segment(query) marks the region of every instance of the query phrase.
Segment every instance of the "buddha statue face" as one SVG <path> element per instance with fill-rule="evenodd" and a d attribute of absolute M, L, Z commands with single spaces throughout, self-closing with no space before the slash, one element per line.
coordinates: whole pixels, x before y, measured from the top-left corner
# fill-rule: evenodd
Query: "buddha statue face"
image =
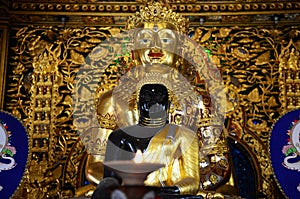
<path fill-rule="evenodd" d="M 138 65 L 149 66 L 147 65 L 155 66 L 164 65 L 174 67 L 178 59 L 177 51 L 179 42 L 177 33 L 175 30 L 175 26 L 169 23 L 163 22 L 159 23 L 145 22 L 142 28 L 136 28 L 133 40 L 134 44 L 134 58 L 137 62 Z"/>

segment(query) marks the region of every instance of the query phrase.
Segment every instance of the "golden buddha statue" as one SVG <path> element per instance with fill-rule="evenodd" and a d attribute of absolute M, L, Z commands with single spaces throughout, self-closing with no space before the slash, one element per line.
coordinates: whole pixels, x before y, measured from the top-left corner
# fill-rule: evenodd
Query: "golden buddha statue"
<path fill-rule="evenodd" d="M 196 190 L 200 196 L 214 198 L 212 191 L 228 192 L 226 184 L 233 186 L 233 181 L 229 164 L 228 149 L 224 130 L 219 121 L 213 123 L 214 110 L 206 107 L 212 105 L 210 103 L 202 105 L 194 110 L 189 109 L 197 104 L 201 104 L 199 101 L 202 97 L 195 98 L 194 88 L 182 91 L 181 96 L 188 96 L 185 101 L 186 115 L 190 112 L 199 114 L 199 116 L 188 116 L 178 122 L 175 116 L 182 112 L 181 110 L 177 111 L 176 100 L 172 99 L 173 106 L 170 111 L 171 118 L 170 123 L 183 123 L 187 126 L 196 129 L 199 140 L 198 148 L 196 154 L 186 153 L 187 159 L 193 158 L 193 167 L 199 171 L 195 173 L 191 184 L 183 180 L 183 176 L 190 176 L 186 171 L 179 168 L 175 174 L 173 171 L 172 175 L 164 175 L 165 179 L 163 181 L 167 187 L 172 186 L 180 187 L 178 192 L 194 194 Z M 128 19 L 126 28 L 133 31 L 130 32 L 133 45 L 132 55 L 134 63 L 133 73 L 140 78 L 144 78 L 151 77 L 152 74 L 164 76 L 166 74 L 176 74 L 180 71 L 184 73 L 185 66 L 179 66 L 180 58 L 184 44 L 181 34 L 186 34 L 188 27 L 188 23 L 187 19 L 174 12 L 167 6 L 159 2 L 150 2 L 138 12 Z M 141 122 L 139 116 L 135 103 L 129 102 L 128 106 L 124 110 L 120 104 L 121 100 L 117 98 L 118 94 L 114 94 L 112 89 L 102 95 L 97 108 L 97 113 L 103 117 L 108 115 L 110 120 L 117 120 L 114 122 L 110 121 L 105 123 L 101 129 L 105 141 L 109 136 L 116 129 L 139 124 Z M 98 156 L 89 155 L 87 161 L 85 171 L 87 179 L 96 186 L 103 178 L 103 170 L 102 163 L 105 158 L 103 154 Z M 158 186 L 163 184 L 157 172 L 154 174 L 150 174 L 146 184 Z M 159 153 L 161 148 L 162 141 L 166 139 L 165 131 L 157 135 L 165 135 L 158 139 L 154 139 L 157 145 L 148 140 L 155 148 L 150 149 Z M 173 86 L 173 93 L 180 88 L 180 81 L 176 81 Z M 206 62 L 199 59 L 200 64 L 203 69 Z M 176 183 L 178 182 L 187 183 L 187 188 Z M 154 134 L 148 137 L 156 138 Z M 188 117 L 188 121 L 181 122 Z M 134 97 L 125 98 L 132 100 Z M 215 196 L 221 197 L 222 193 Z M 197 159 L 198 165 L 194 164 Z M 167 125 L 164 121 L 163 126 Z M 201 122 L 205 120 L 205 124 Z M 128 93 L 133 96 L 134 94 Z"/>
<path fill-rule="evenodd" d="M 136 66 L 141 66 L 147 68 L 146 66 L 151 66 L 151 70 L 159 72 L 163 72 L 162 65 L 167 66 L 164 68 L 168 71 L 170 67 L 175 67 L 179 56 L 176 53 L 169 53 L 170 49 L 174 52 L 174 48 L 178 48 L 178 37 L 176 31 L 180 31 L 183 33 L 186 29 L 187 22 L 165 7 L 163 7 L 159 2 L 151 6 L 149 2 L 150 7 L 146 7 L 134 17 L 133 17 L 128 20 L 126 29 L 131 30 L 130 32 L 134 50 L 132 55 L 134 64 Z M 100 122 L 105 120 L 107 121 L 100 124 L 102 132 L 98 134 L 104 135 L 103 136 L 102 140 L 106 140 L 109 134 L 118 127 L 132 125 L 138 123 L 138 115 L 136 109 L 132 108 L 135 104 L 128 108 L 131 110 L 121 111 L 115 114 L 115 110 L 121 110 L 117 101 L 112 97 L 113 93 L 113 89 L 103 93 L 98 102 L 97 113 L 100 117 Z M 102 167 L 102 163 L 104 159 L 103 153 L 102 155 L 88 155 L 85 172 L 87 180 L 91 182 L 92 184 L 97 185 L 102 178 L 103 173 L 96 171 L 92 168 L 97 168 Z M 152 17 L 157 7 L 157 13 L 165 13 L 165 16 L 161 17 L 157 17 L 157 22 L 156 17 Z M 163 48 L 156 46 L 163 44 Z M 145 15 L 150 15 L 149 20 Z M 150 39 L 155 39 L 155 41 L 150 41 Z M 117 120 L 117 123 L 111 120 Z M 160 42 L 154 44 L 152 42 Z M 160 53 L 155 51 L 163 51 Z M 163 53 L 164 57 L 160 57 Z M 181 20 L 183 21 L 178 23 Z"/>

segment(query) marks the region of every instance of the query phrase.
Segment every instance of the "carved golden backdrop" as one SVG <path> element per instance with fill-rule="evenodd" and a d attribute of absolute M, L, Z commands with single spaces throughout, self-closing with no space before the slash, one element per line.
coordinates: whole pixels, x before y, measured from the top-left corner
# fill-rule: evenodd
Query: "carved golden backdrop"
<path fill-rule="evenodd" d="M 41 198 L 46 196 L 55 197 L 67 195 L 63 190 L 71 188 L 75 189 L 79 187 L 78 181 L 82 176 L 80 169 L 85 152 L 72 123 L 71 97 L 73 90 L 74 79 L 77 71 L 87 54 L 102 41 L 121 30 L 117 28 L 103 27 L 73 28 L 43 27 L 29 27 L 15 28 L 12 39 L 13 43 L 9 64 L 9 73 L 6 94 L 8 99 L 5 103 L 5 108 L 24 121 L 28 129 L 31 140 L 31 160 L 23 187 L 28 188 L 30 197 Z M 212 59 L 222 72 L 228 95 L 228 103 L 230 107 L 227 118 L 229 132 L 235 139 L 244 144 L 253 156 L 261 172 L 260 185 L 264 193 L 275 198 L 276 187 L 273 181 L 268 156 L 267 143 L 270 130 L 273 123 L 283 110 L 279 96 L 280 80 L 279 66 L 282 52 L 288 60 L 290 56 L 281 50 L 291 46 L 298 52 L 299 27 L 288 27 L 280 29 L 278 27 L 260 28 L 249 27 L 245 28 L 237 27 L 196 27 L 191 29 L 192 37 L 204 47 L 210 55 Z M 117 65 L 119 60 L 111 65 Z"/>
<path fill-rule="evenodd" d="M 10 54 L 8 62 L 8 70 L 4 108 L 23 120 L 28 129 L 31 141 L 31 161 L 22 186 L 16 197 L 39 198 L 55 198 L 74 195 L 72 191 L 82 186 L 82 168 L 86 153 L 84 147 L 80 141 L 72 122 L 72 95 L 76 73 L 90 51 L 103 41 L 121 31 L 124 21 L 123 15 L 129 15 L 137 9 L 135 2 L 115 3 L 98 3 L 86 1 L 78 3 L 39 3 L 23 1 L 8 1 L 9 19 L 13 27 L 10 33 Z M 217 9 L 213 5 L 203 1 L 190 1 L 186 4 L 180 3 L 174 4 L 173 9 L 181 12 L 187 16 L 191 15 L 192 26 L 190 30 L 190 36 L 203 46 L 210 55 L 212 60 L 222 72 L 228 95 L 228 104 L 230 108 L 227 117 L 227 127 L 231 137 L 246 147 L 257 167 L 258 173 L 258 187 L 270 198 L 277 198 L 276 184 L 273 180 L 267 149 L 268 137 L 272 124 L 282 112 L 299 106 L 295 93 L 299 90 L 291 86 L 289 71 L 297 70 L 299 61 L 297 57 L 299 53 L 299 8 L 298 1 L 282 2 L 275 2 L 267 1 L 263 3 L 236 1 L 229 3 L 216 2 Z M 117 59 L 111 63 L 111 67 L 118 66 L 123 70 L 122 59 Z M 117 8 L 119 4 L 121 11 L 108 10 Z"/>

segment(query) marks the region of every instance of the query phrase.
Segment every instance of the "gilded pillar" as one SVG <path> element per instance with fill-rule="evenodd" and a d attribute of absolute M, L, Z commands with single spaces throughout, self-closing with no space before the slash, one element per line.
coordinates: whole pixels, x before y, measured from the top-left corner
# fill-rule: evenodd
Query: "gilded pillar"
<path fill-rule="evenodd" d="M 7 10 L 7 3 L 6 1 L 2 1 L 0 4 L 0 107 L 2 110 L 4 103 L 4 98 L 6 78 L 6 71 L 8 52 L 9 30 L 9 26 Z"/>

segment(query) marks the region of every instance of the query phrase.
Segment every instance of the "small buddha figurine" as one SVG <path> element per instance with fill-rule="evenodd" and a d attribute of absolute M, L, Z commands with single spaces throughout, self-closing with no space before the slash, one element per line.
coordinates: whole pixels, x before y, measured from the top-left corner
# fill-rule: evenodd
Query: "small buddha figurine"
<path fill-rule="evenodd" d="M 142 151 L 144 155 L 144 161 L 149 162 L 165 164 L 165 167 L 149 174 L 145 182 L 146 186 L 162 187 L 160 191 L 164 194 L 190 194 L 195 195 L 199 188 L 198 149 L 198 138 L 194 131 L 187 128 L 173 124 L 169 124 L 168 119 L 168 112 L 170 104 L 168 90 L 163 84 L 144 84 L 140 90 L 138 104 L 139 116 L 139 120 L 138 124 L 118 129 L 110 134 L 107 144 L 105 161 L 120 160 L 132 160 L 138 149 Z M 118 179 L 121 185 L 122 180 L 112 171 L 105 168 L 104 175 L 104 179 L 112 177 Z M 103 190 L 103 186 L 108 189 L 107 184 L 100 182 L 100 187 L 96 188 Z"/>

